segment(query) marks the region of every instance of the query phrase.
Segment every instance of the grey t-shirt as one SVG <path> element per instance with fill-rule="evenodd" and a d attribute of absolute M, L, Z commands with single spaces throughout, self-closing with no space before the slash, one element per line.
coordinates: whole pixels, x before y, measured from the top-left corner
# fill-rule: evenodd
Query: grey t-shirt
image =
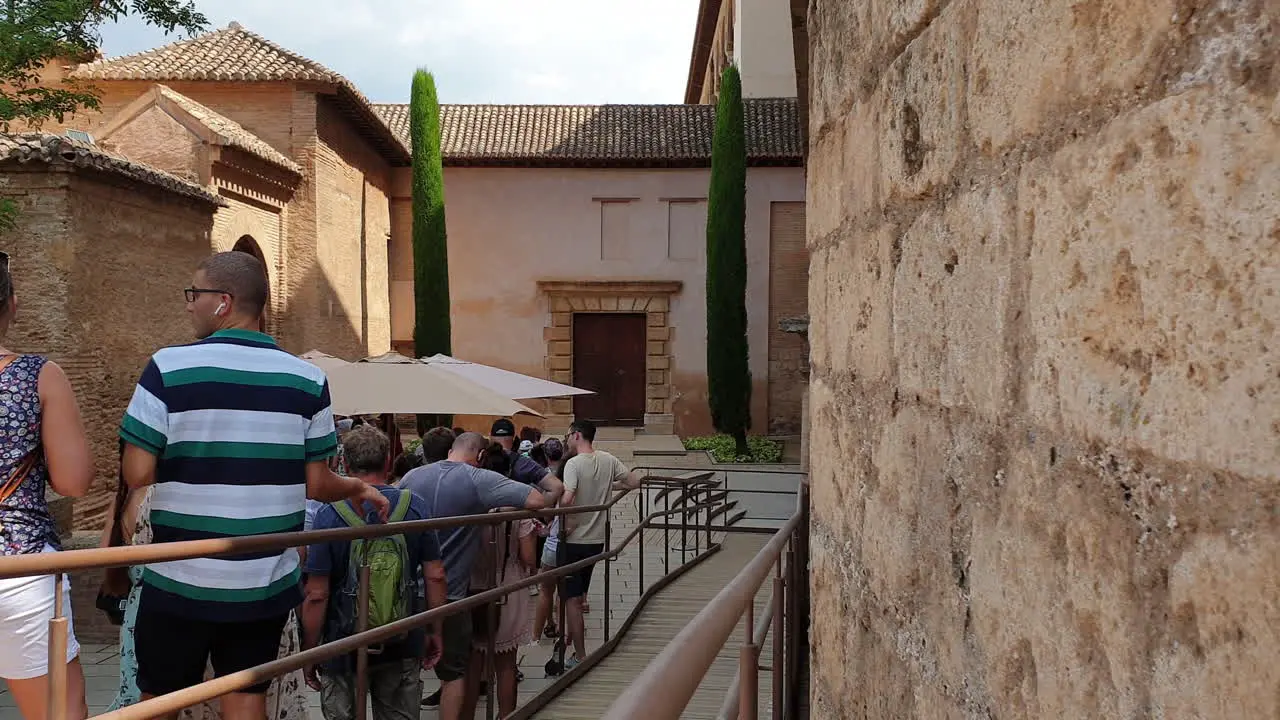
<path fill-rule="evenodd" d="M 566 492 L 574 492 L 573 506 L 603 505 L 609 501 L 613 482 L 621 482 L 628 477 L 629 471 L 623 463 L 607 452 L 598 450 L 590 453 L 580 453 L 569 459 L 565 465 L 563 482 Z M 592 544 L 605 543 L 607 510 L 573 516 L 569 523 L 571 529 L 566 538 L 566 542 L 572 544 Z"/>
<path fill-rule="evenodd" d="M 497 473 L 461 463 L 446 460 L 413 469 L 400 482 L 398 486 L 409 490 L 426 501 L 429 518 L 437 518 L 485 513 L 493 509 L 505 507 L 523 508 L 531 491 L 530 486 L 509 479 Z M 480 526 L 463 526 L 435 532 L 447 576 L 448 599 L 455 600 L 467 597 L 473 562 L 478 548 Z"/>

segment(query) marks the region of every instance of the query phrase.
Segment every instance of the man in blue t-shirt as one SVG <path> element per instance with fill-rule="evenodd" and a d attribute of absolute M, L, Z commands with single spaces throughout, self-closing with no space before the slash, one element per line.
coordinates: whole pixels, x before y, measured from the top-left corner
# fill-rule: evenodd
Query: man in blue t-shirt
<path fill-rule="evenodd" d="M 422 685 L 420 669 L 434 667 L 443 647 L 438 624 L 427 631 L 413 631 L 403 640 L 375 647 L 369 657 L 368 685 L 373 702 L 375 720 L 418 716 Z M 345 593 L 351 567 L 351 542 L 330 542 L 310 545 L 306 555 L 306 597 L 301 610 L 305 649 L 351 635 L 355 601 Z M 444 605 L 447 595 L 446 575 L 435 533 L 404 534 L 408 558 L 405 571 L 413 574 L 408 610 L 410 614 Z M 405 491 L 387 485 L 388 437 L 378 429 L 365 424 L 346 433 L 342 442 L 348 472 L 379 490 L 396 509 Z M 321 692 L 322 712 L 327 720 L 349 720 L 355 717 L 355 664 L 353 655 L 329 660 L 318 673 L 314 665 L 305 669 L 306 684 Z M 325 505 L 317 511 L 313 529 L 318 530 L 348 527 L 337 505 Z M 408 492 L 408 504 L 403 521 L 428 519 L 427 503 Z M 425 606 L 418 591 L 425 584 Z"/>

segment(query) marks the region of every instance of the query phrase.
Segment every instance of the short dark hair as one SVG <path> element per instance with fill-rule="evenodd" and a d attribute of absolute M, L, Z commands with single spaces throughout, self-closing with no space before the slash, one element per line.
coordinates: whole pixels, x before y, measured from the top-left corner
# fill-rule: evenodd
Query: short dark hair
<path fill-rule="evenodd" d="M 596 434 L 596 425 L 592 422 L 588 420 L 576 420 L 570 425 L 569 432 L 572 433 L 576 432 L 581 434 L 588 442 L 594 442 Z"/>
<path fill-rule="evenodd" d="M 491 442 L 482 452 L 480 458 L 480 467 L 503 475 L 507 475 L 510 468 L 510 458 L 502 445 L 496 442 Z"/>
<path fill-rule="evenodd" d="M 423 465 L 423 456 L 417 451 L 403 452 L 393 461 L 392 476 L 397 479 L 401 478 L 417 467 Z"/>
<path fill-rule="evenodd" d="M 456 438 L 454 431 L 446 427 L 436 427 L 428 431 L 423 437 L 420 449 L 424 463 L 429 464 L 446 459 Z"/>
<path fill-rule="evenodd" d="M 361 425 L 345 433 L 342 442 L 344 460 L 348 470 L 354 473 L 379 473 L 385 471 L 389 452 L 389 439 L 381 430 L 369 425 Z"/>
<path fill-rule="evenodd" d="M 255 257 L 247 253 L 236 251 L 216 253 L 203 261 L 198 269 L 204 272 L 208 282 L 215 288 L 232 295 L 236 307 L 241 313 L 252 316 L 260 316 L 265 307 L 269 296 L 269 284 L 265 266 Z"/>

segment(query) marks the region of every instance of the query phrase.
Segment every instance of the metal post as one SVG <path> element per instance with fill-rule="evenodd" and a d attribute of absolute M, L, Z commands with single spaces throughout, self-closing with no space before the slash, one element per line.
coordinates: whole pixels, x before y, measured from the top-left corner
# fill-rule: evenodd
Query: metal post
<path fill-rule="evenodd" d="M 362 645 L 357 649 L 355 688 L 355 716 L 357 720 L 366 720 L 367 714 L 368 670 L 368 646 Z M 359 569 L 359 577 L 356 626 L 356 633 L 362 633 L 368 629 L 369 600 L 370 586 L 370 569 L 366 556 Z"/>
<path fill-rule="evenodd" d="M 608 642 L 610 636 L 611 592 L 611 575 L 612 571 L 610 559 L 607 555 L 604 561 L 605 574 L 604 579 L 604 593 L 605 597 L 604 608 L 603 628 L 604 642 Z M 611 510 L 605 510 L 605 537 L 604 552 L 608 553 L 611 548 Z"/>
<path fill-rule="evenodd" d="M 486 652 L 483 669 L 483 677 L 487 680 L 486 701 L 486 720 L 494 720 L 496 715 L 495 704 L 497 679 L 496 678 L 496 632 L 499 622 L 499 607 L 506 602 L 505 594 L 499 602 L 487 604 L 485 611 L 487 622 Z M 494 588 L 499 587 L 500 574 L 505 569 L 498 567 L 503 561 L 498 545 L 500 534 L 509 549 L 511 540 L 510 532 L 502 533 L 499 526 L 490 525 L 490 531 L 491 583 Z M 509 524 L 504 527 L 512 531 L 516 530 Z"/>
<path fill-rule="evenodd" d="M 706 546 L 709 551 L 712 544 L 712 534 L 711 529 L 713 520 L 712 517 L 712 508 L 709 506 L 707 510 L 706 529 Z M 709 502 L 713 494 L 712 486 L 708 486 L 708 500 Z M 727 503 L 727 494 L 725 500 Z"/>
<path fill-rule="evenodd" d="M 664 576 L 670 574 L 670 569 L 669 565 L 670 557 L 670 527 L 671 516 L 668 514 L 663 514 L 664 544 L 663 558 Z M 664 500 L 664 513 L 668 513 L 670 509 L 670 492 L 665 492 L 663 496 Z"/>
<path fill-rule="evenodd" d="M 682 493 L 683 497 L 682 502 L 683 509 L 681 515 L 682 519 L 681 536 L 681 566 L 683 567 L 687 562 L 687 529 L 689 521 L 689 493 Z"/>
<path fill-rule="evenodd" d="M 787 692 L 794 695 L 798 677 L 798 663 L 800 648 L 800 639 L 798 593 L 794 591 L 799 585 L 799 569 L 796 564 L 795 537 L 794 535 L 786 554 L 787 571 L 792 591 L 786 593 L 785 611 L 786 615 L 786 636 L 784 685 Z M 790 717 L 794 711 L 795 697 L 790 697 L 787 702 L 786 716 Z"/>
<path fill-rule="evenodd" d="M 774 610 L 772 621 L 772 658 L 771 662 L 772 682 L 772 718 L 779 720 L 783 717 L 784 687 L 784 614 L 787 607 L 785 584 L 782 572 L 783 568 L 780 557 L 775 567 L 773 606 Z"/>
<path fill-rule="evenodd" d="M 645 518 L 644 507 L 645 503 L 640 503 L 639 522 L 642 528 L 639 534 L 638 563 L 639 595 L 643 595 L 645 589 L 644 584 L 644 577 L 646 532 L 643 528 Z"/>
<path fill-rule="evenodd" d="M 747 603 L 743 626 L 745 639 L 740 654 L 739 681 L 739 720 L 756 720 L 758 715 L 758 671 L 759 647 L 754 644 L 754 597 Z"/>
<path fill-rule="evenodd" d="M 67 717 L 67 654 L 69 630 L 68 621 L 63 613 L 65 576 L 61 573 L 56 573 L 55 581 L 54 615 L 49 621 L 48 666 L 48 705 L 50 718 L 60 719 Z"/>

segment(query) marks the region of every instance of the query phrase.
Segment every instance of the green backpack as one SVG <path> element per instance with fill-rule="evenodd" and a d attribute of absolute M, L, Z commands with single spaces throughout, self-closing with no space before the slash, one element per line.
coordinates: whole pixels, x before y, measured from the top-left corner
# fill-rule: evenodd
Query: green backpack
<path fill-rule="evenodd" d="M 416 594 L 416 585 L 405 536 L 401 534 L 369 539 L 359 539 L 351 541 L 346 576 L 339 604 L 337 622 L 343 637 L 356 632 L 356 611 L 358 600 L 360 567 L 367 562 L 370 568 L 368 629 L 374 629 L 412 615 L 412 601 Z M 351 527 L 363 527 L 369 525 L 356 512 L 348 501 L 333 504 L 340 517 Z M 409 491 L 401 491 L 387 522 L 402 522 L 409 512 L 412 495 Z"/>

